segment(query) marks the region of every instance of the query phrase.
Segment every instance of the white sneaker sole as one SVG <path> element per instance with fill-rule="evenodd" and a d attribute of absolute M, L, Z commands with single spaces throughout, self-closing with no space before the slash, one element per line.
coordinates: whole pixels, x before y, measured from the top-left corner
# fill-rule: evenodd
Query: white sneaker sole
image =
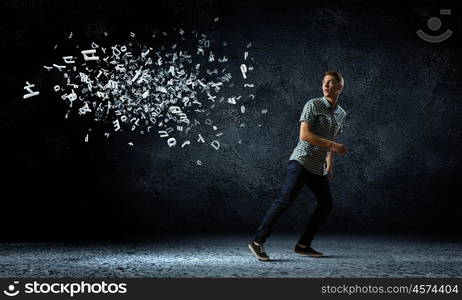
<path fill-rule="evenodd" d="M 248 247 L 251 251 L 256 257 L 258 260 L 263 261 L 270 261 L 270 258 L 265 258 L 259 257 L 252 247 L 251 246 L 249 243 Z"/>

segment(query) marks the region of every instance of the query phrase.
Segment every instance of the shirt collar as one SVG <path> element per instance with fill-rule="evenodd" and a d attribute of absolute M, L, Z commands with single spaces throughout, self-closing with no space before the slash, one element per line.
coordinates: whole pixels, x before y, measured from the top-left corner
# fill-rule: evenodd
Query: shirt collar
<path fill-rule="evenodd" d="M 322 98 L 323 102 L 326 106 L 327 107 L 332 109 L 332 106 L 330 101 L 324 96 Z M 339 109 L 339 105 L 337 101 L 334 111 L 333 109 L 334 112 L 338 110 Z"/>

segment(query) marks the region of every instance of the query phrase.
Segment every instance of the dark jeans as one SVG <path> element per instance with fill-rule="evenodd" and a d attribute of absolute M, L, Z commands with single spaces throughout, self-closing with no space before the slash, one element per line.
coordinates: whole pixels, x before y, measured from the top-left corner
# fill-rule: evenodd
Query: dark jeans
<path fill-rule="evenodd" d="M 278 197 L 273 203 L 267 212 L 257 231 L 254 241 L 262 245 L 270 235 L 274 225 L 282 213 L 286 211 L 293 202 L 302 188 L 306 183 L 317 199 L 317 207 L 308 222 L 305 229 L 298 242 L 300 244 L 309 246 L 320 226 L 328 216 L 333 206 L 328 177 L 315 174 L 307 170 L 297 161 L 290 160 L 288 166 L 287 178 Z"/>

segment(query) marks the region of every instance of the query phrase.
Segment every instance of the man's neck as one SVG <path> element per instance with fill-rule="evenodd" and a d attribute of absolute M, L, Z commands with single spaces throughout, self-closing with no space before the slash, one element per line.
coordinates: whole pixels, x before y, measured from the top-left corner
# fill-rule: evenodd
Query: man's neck
<path fill-rule="evenodd" d="M 335 109 L 337 104 L 338 98 L 338 96 L 326 96 L 326 98 L 330 103 L 333 109 Z"/>

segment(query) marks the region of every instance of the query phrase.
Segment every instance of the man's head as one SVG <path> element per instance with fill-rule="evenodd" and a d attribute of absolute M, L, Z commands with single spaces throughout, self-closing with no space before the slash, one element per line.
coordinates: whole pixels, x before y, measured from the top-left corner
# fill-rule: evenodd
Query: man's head
<path fill-rule="evenodd" d="M 327 71 L 324 75 L 322 86 L 324 96 L 336 99 L 340 94 L 344 86 L 344 80 L 341 74 L 335 71 Z"/>

